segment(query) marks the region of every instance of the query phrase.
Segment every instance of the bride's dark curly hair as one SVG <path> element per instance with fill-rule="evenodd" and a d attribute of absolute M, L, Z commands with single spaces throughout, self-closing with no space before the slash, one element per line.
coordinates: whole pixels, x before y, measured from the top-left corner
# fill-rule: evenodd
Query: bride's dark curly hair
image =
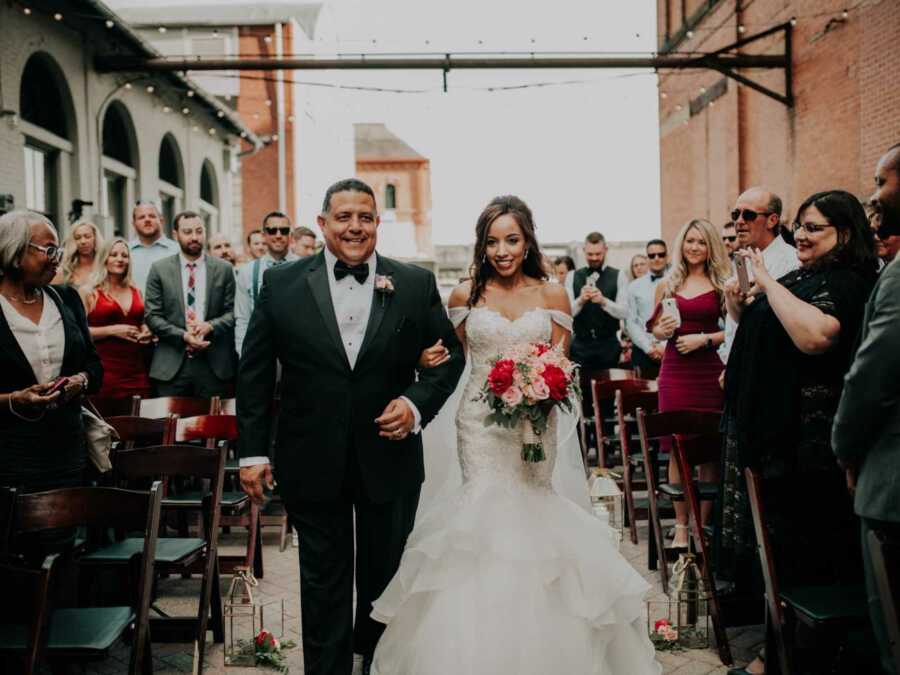
<path fill-rule="evenodd" d="M 468 307 L 474 307 L 480 299 L 490 278 L 497 273 L 486 257 L 488 233 L 493 222 L 502 215 L 509 214 L 514 218 L 522 231 L 526 245 L 526 256 L 523 261 L 522 270 L 523 274 L 534 279 L 546 280 L 547 276 L 542 255 L 535 234 L 535 228 L 532 212 L 522 199 L 512 195 L 507 195 L 494 198 L 481 213 L 476 224 L 476 241 L 474 249 L 474 257 L 470 272 L 472 281 L 470 295 L 467 302 Z"/>

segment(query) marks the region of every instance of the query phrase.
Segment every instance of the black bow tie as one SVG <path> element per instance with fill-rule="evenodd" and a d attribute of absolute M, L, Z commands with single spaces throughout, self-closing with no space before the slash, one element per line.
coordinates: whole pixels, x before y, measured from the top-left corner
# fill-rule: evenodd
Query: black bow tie
<path fill-rule="evenodd" d="M 367 263 L 351 266 L 340 260 L 335 263 L 334 272 L 335 279 L 339 281 L 349 275 L 352 275 L 360 285 L 364 284 L 369 275 L 369 267 Z"/>
<path fill-rule="evenodd" d="M 651 281 L 656 281 L 660 279 L 665 275 L 663 274 L 650 274 Z"/>

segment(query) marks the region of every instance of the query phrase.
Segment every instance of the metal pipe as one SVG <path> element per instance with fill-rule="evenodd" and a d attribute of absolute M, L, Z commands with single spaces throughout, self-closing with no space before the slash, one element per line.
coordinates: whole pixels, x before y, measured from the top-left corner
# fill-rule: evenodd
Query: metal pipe
<path fill-rule="evenodd" d="M 286 151 L 285 106 L 284 74 L 282 69 L 276 72 L 276 126 L 278 137 L 277 150 L 278 207 L 280 212 L 287 213 Z M 276 59 L 281 60 L 284 54 L 283 37 L 283 29 L 282 22 L 275 23 Z"/>

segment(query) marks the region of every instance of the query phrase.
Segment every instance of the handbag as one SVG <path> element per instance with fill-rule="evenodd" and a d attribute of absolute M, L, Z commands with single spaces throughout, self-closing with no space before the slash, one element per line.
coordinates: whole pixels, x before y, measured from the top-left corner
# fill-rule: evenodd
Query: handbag
<path fill-rule="evenodd" d="M 89 459 L 100 473 L 105 473 L 112 469 L 112 465 L 110 457 L 113 442 L 119 440 L 118 434 L 114 428 L 106 422 L 90 402 L 86 400 L 81 409 L 81 414 L 84 431 L 85 442 Z"/>

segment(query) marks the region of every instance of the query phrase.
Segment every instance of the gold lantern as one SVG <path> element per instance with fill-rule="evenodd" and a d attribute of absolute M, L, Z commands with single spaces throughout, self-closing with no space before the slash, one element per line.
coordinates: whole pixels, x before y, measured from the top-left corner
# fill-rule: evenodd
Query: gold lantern
<path fill-rule="evenodd" d="M 285 630 L 284 599 L 262 602 L 254 598 L 253 590 L 259 585 L 249 568 L 241 566 L 236 569 L 223 604 L 224 624 L 224 666 L 256 667 L 258 660 L 256 642 L 264 630 L 280 641 Z"/>

